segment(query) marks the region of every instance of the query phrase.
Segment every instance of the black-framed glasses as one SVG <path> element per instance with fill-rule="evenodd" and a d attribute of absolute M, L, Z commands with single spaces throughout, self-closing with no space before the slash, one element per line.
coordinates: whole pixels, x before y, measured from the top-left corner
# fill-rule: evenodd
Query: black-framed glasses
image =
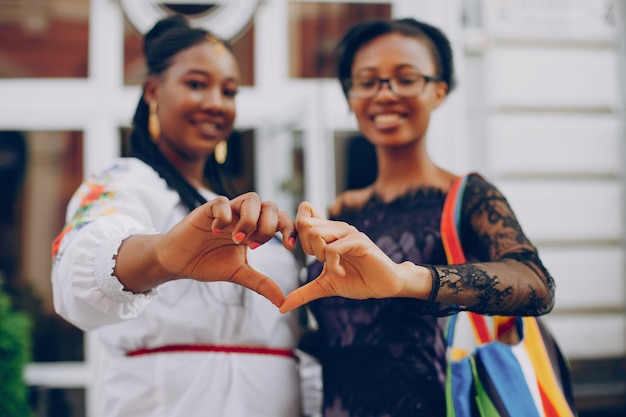
<path fill-rule="evenodd" d="M 360 99 L 370 98 L 376 95 L 381 88 L 383 84 L 387 84 L 388 87 L 396 96 L 405 98 L 417 96 L 422 93 L 429 82 L 434 82 L 441 81 L 440 77 L 428 76 L 416 73 L 404 74 L 385 79 L 368 76 L 359 76 L 347 78 L 342 81 L 349 98 Z"/>

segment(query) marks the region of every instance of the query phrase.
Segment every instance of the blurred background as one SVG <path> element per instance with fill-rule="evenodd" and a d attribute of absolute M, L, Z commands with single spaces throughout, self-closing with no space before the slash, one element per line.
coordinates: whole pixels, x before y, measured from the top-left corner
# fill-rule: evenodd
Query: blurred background
<path fill-rule="evenodd" d="M 238 100 L 237 130 L 229 144 L 228 165 L 242 188 L 257 191 L 294 215 L 297 204 L 306 198 L 323 213 L 339 191 L 368 184 L 377 172 L 370 147 L 361 140 L 335 76 L 334 47 L 346 28 L 358 20 L 375 17 L 413 17 L 441 27 L 453 43 L 459 85 L 433 117 L 428 142 L 436 161 L 456 173 L 478 170 L 503 191 L 557 283 L 556 309 L 545 319 L 571 361 L 576 399 L 581 417 L 626 416 L 626 368 L 625 159 L 624 103 L 626 98 L 626 0 L 360 0 L 356 1 L 244 0 L 0 0 L 0 287 L 15 314 L 0 309 L 0 354 L 10 334 L 21 340 L 28 406 L 36 416 L 96 417 L 97 388 L 93 379 L 101 354 L 97 341 L 58 318 L 53 311 L 49 276 L 51 242 L 63 226 L 66 204 L 81 180 L 127 150 L 127 135 L 145 71 L 139 35 L 167 13 L 185 13 L 195 22 L 232 41 L 243 72 L 244 86 Z M 3 373 L 12 358 L 0 355 L 0 384 L 9 384 Z"/>

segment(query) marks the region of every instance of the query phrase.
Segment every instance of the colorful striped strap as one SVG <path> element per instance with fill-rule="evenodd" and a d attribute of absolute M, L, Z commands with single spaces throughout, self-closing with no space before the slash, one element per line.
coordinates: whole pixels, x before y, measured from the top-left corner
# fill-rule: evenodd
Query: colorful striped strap
<path fill-rule="evenodd" d="M 447 259 L 449 264 L 462 264 L 466 262 L 466 257 L 462 247 L 459 230 L 461 215 L 462 202 L 469 175 L 464 175 L 456 178 L 451 187 L 444 202 L 441 223 L 441 236 Z M 469 311 L 467 314 L 471 322 L 477 342 L 483 344 L 494 340 L 494 335 L 492 335 L 484 316 Z M 502 317 L 497 320 L 496 331 L 496 338 L 511 329 L 515 323 L 515 317 Z"/>

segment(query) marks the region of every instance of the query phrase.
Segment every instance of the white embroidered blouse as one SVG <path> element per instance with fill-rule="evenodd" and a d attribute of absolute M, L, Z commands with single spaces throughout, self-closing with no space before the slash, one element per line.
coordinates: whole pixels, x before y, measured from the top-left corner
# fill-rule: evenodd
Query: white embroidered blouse
<path fill-rule="evenodd" d="M 110 357 L 102 385 L 103 417 L 148 416 L 188 417 L 201 416 L 256 416 L 293 417 L 301 414 L 297 361 L 289 357 L 254 353 L 194 352 L 158 353 L 132 357 L 125 356 L 127 352 L 142 348 L 153 348 L 166 345 L 195 344 L 266 347 L 292 349 L 296 346 L 300 333 L 297 314 L 282 315 L 268 300 L 252 291 L 231 283 L 202 283 L 190 279 L 168 282 L 146 294 L 136 294 L 123 290 L 122 284 L 112 275 L 115 255 L 122 241 L 130 235 L 164 233 L 185 216 L 186 211 L 178 196 L 152 168 L 136 158 L 120 158 L 100 174 L 85 181 L 79 188 L 68 205 L 66 226 L 53 245 L 52 283 L 55 309 L 64 318 L 83 330 L 97 332 Z M 297 261 L 276 239 L 248 253 L 251 266 L 275 280 L 286 295 L 299 285 Z M 208 201 L 216 194 L 203 192 Z"/>

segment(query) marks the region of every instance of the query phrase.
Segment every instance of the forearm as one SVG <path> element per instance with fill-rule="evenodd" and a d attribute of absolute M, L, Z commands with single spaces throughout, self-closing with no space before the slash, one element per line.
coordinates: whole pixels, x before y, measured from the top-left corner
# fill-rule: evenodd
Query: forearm
<path fill-rule="evenodd" d="M 117 254 L 122 244 L 129 236 L 153 233 L 150 229 L 144 228 L 139 224 L 126 217 L 111 221 L 112 215 L 65 234 L 59 251 L 53 262 L 51 274 L 55 311 L 74 325 L 86 331 L 137 317 L 149 303 L 154 293 L 135 293 L 124 290 L 123 284 L 113 275 Z"/>
<path fill-rule="evenodd" d="M 442 265 L 433 267 L 439 277 L 439 286 L 436 302 L 448 305 L 456 305 L 459 309 L 472 311 L 484 314 L 511 315 L 540 315 L 549 312 L 552 308 L 554 300 L 554 286 L 553 281 L 548 272 L 539 264 L 530 259 L 523 261 L 512 259 L 506 259 L 499 261 L 476 263 L 471 263 L 460 265 Z"/>
<path fill-rule="evenodd" d="M 113 274 L 122 284 L 125 290 L 135 293 L 145 293 L 161 284 L 177 278 L 164 268 L 158 260 L 157 251 L 158 245 L 162 238 L 162 235 L 134 235 L 124 240 L 121 245 L 115 258 L 115 265 Z"/>
<path fill-rule="evenodd" d="M 433 292 L 434 279 L 430 269 L 424 266 L 415 264 L 407 261 L 398 265 L 397 269 L 399 278 L 405 281 L 405 288 L 397 295 L 401 297 L 413 298 L 426 300 L 430 299 Z"/>
<path fill-rule="evenodd" d="M 469 310 L 484 314 L 513 315 L 541 315 L 550 311 L 554 301 L 554 290 L 551 278 L 545 269 L 538 267 L 531 261 L 523 262 L 511 259 L 497 262 L 473 263 L 458 265 L 429 265 L 428 267 L 407 262 L 398 265 L 398 277 L 406 282 L 405 287 L 397 296 L 431 301 L 435 302 L 432 313 L 437 314 L 447 311 Z"/>

